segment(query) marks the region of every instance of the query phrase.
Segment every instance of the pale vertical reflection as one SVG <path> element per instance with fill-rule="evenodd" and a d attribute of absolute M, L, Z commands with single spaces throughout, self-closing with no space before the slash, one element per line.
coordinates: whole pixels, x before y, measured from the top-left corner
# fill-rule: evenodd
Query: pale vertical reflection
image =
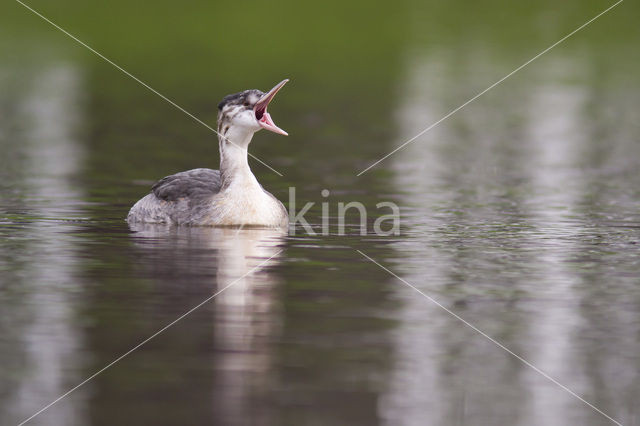
<path fill-rule="evenodd" d="M 221 423 L 231 425 L 244 425 L 249 417 L 252 425 L 275 424 L 270 407 L 262 402 L 275 387 L 273 356 L 270 343 L 280 334 L 278 308 L 275 302 L 275 281 L 269 273 L 255 273 L 244 277 L 215 299 L 215 347 L 221 354 L 216 369 L 217 382 L 214 394 L 217 418 Z M 219 288 L 240 278 L 264 259 L 274 256 L 278 251 L 283 233 L 273 230 L 227 230 L 226 235 L 218 241 L 219 259 L 217 278 Z M 272 266 L 279 261 L 275 257 L 268 266 Z"/>
<path fill-rule="evenodd" d="M 214 371 L 213 384 L 212 417 L 216 423 L 228 425 L 263 425 L 278 424 L 274 419 L 274 410 L 264 402 L 276 386 L 276 381 L 271 343 L 279 338 L 280 330 L 280 314 L 276 295 L 277 279 L 266 270 L 278 264 L 285 231 L 274 229 L 242 229 L 195 227 L 175 227 L 147 224 L 132 224 L 131 228 L 141 248 L 150 250 L 145 238 L 154 239 L 153 248 L 166 250 L 166 257 L 161 260 L 172 267 L 172 274 L 187 276 L 196 261 L 217 266 L 216 278 L 211 294 L 228 287 L 214 299 L 213 338 L 215 353 L 211 360 Z M 203 259 L 185 261 L 187 252 L 215 253 Z M 251 273 L 246 274 L 270 257 L 268 263 Z"/>
<path fill-rule="evenodd" d="M 27 72 L 28 77 L 22 80 L 24 91 L 18 93 L 15 127 L 20 131 L 7 136 L 12 151 L 19 154 L 21 174 L 14 184 L 21 189 L 25 207 L 34 221 L 27 237 L 30 247 L 15 260 L 21 262 L 20 286 L 28 288 L 19 308 L 21 312 L 16 338 L 22 342 L 13 349 L 19 351 L 25 367 L 24 374 L 12 385 L 7 406 L 9 419 L 17 422 L 25 419 L 68 390 L 79 378 L 76 373 L 83 366 L 77 353 L 83 339 L 74 314 L 72 298 L 76 260 L 70 234 L 60 233 L 51 218 L 77 214 L 72 207 L 75 200 L 82 200 L 83 194 L 68 180 L 82 168 L 84 152 L 76 137 L 77 127 L 82 115 L 79 108 L 81 79 L 77 70 L 69 65 L 51 65 L 34 72 Z M 42 414 L 33 424 L 85 425 L 82 396 L 75 395 Z M 70 232 L 74 227 L 66 226 Z"/>
<path fill-rule="evenodd" d="M 416 426 L 445 424 L 447 407 L 442 401 L 449 399 L 442 396 L 450 390 L 441 383 L 438 362 L 446 356 L 443 350 L 440 333 L 447 321 L 434 305 L 398 282 L 397 295 L 403 302 L 398 315 L 399 325 L 394 328 L 395 344 L 395 366 L 392 371 L 388 392 L 382 396 L 379 405 L 380 417 L 390 425 Z M 438 104 L 438 89 L 445 87 L 440 83 L 445 72 L 441 67 L 444 61 L 436 53 L 429 59 L 415 54 L 409 56 L 408 70 L 410 74 L 405 81 L 406 86 L 402 92 L 403 103 L 397 106 L 398 141 L 408 139 L 425 127 L 424 117 L 443 116 L 446 112 Z M 406 155 L 406 151 L 401 151 L 392 158 L 390 165 L 395 171 L 396 186 L 403 192 L 411 188 L 411 194 L 430 194 L 431 182 L 437 178 L 439 165 L 436 158 L 429 153 L 434 149 L 434 140 L 440 140 L 445 136 L 444 127 L 433 129 L 430 140 L 417 142 L 409 147 L 413 156 Z M 427 275 L 423 272 L 402 274 L 409 282 L 426 291 L 431 291 L 443 281 L 436 278 L 444 275 L 448 265 L 446 258 L 434 263 L 430 260 L 438 258 L 438 253 L 428 244 L 423 244 L 423 249 L 416 253 L 412 243 L 412 253 L 407 258 L 408 262 L 424 262 Z M 406 200 L 411 209 L 408 220 L 418 227 L 425 223 L 414 223 L 413 216 L 425 218 L 428 223 L 430 215 L 423 215 L 423 200 L 409 195 Z M 423 285 L 428 280 L 432 283 L 429 287 Z M 425 238 L 429 239 L 429 234 L 425 232 Z M 404 250 L 407 246 L 398 248 Z"/>
<path fill-rule="evenodd" d="M 567 261 L 567 254 L 580 248 L 575 246 L 583 225 L 570 219 L 580 200 L 582 188 L 576 188 L 571 174 L 579 168 L 580 151 L 588 138 L 585 130 L 587 126 L 582 120 L 582 109 L 587 101 L 584 87 L 557 83 L 576 77 L 576 72 L 587 67 L 564 56 L 547 59 L 547 66 L 536 68 L 539 82 L 523 102 L 526 119 L 524 136 L 530 146 L 529 166 L 525 169 L 531 186 L 528 214 L 530 223 L 539 231 L 530 235 L 531 242 L 539 251 L 537 262 L 542 263 L 537 273 L 542 283 L 547 284 L 538 290 L 549 295 L 545 302 L 530 310 L 531 315 L 527 320 L 531 325 L 525 338 L 531 342 L 528 357 L 529 361 L 579 394 L 585 394 L 585 387 L 577 380 L 579 376 L 575 370 L 575 348 L 581 346 L 571 339 L 576 335 L 579 316 L 575 287 L 580 281 Z M 571 423 L 585 423 L 589 418 L 593 419 L 593 412 L 585 406 L 580 410 L 581 402 L 558 390 L 550 388 L 548 384 L 536 377 L 530 377 L 528 384 L 529 389 L 522 424 L 565 425 Z"/>
<path fill-rule="evenodd" d="M 571 237 L 581 230 L 566 218 L 580 195 L 568 183 L 571 172 L 575 173 L 577 145 L 584 139 L 580 117 L 586 94 L 579 88 L 556 83 L 581 65 L 566 59 L 557 61 L 548 60 L 536 76 L 536 84 L 527 83 L 518 88 L 506 84 L 438 126 L 389 160 L 398 192 L 406 195 L 404 224 L 408 226 L 408 241 L 397 244 L 403 260 L 393 266 L 404 278 L 544 370 L 579 393 L 583 392 L 572 349 L 577 320 L 575 286 L 578 279 L 563 256 L 576 245 Z M 597 413 L 450 316 L 399 282 L 396 293 L 404 301 L 396 334 L 395 365 L 389 390 L 380 402 L 380 417 L 395 425 L 488 424 L 571 424 L 574 419 L 602 420 Z M 412 52 L 396 117 L 400 131 L 396 145 L 408 139 L 467 99 L 460 97 L 460 84 L 480 90 L 483 84 L 476 75 L 499 75 L 502 68 L 490 62 L 489 55 L 463 57 L 468 73 L 459 72 L 459 59 L 439 51 Z M 528 291 L 545 302 L 534 303 L 523 308 L 516 304 L 503 306 Z M 501 266 L 502 258 L 517 260 Z M 493 297 L 491 292 L 500 292 L 501 297 Z"/>
<path fill-rule="evenodd" d="M 503 220 L 506 213 L 477 207 L 485 197 L 491 197 L 493 191 L 484 181 L 496 174 L 492 156 L 500 143 L 495 136 L 500 114 L 489 108 L 466 110 L 465 115 L 435 128 L 392 161 L 398 188 L 407 195 L 403 204 L 407 206 L 410 243 L 398 245 L 404 259 L 399 267 L 407 280 L 468 320 L 483 318 L 490 319 L 488 332 L 502 331 L 517 323 L 507 316 L 496 318 L 494 303 L 467 303 L 486 295 L 474 288 L 487 278 L 478 270 L 502 254 L 500 250 L 480 250 L 463 241 L 479 228 Z M 466 424 L 517 424 L 524 394 L 519 365 L 513 363 L 504 352 L 423 297 L 400 284 L 398 291 L 405 300 L 405 333 L 399 332 L 397 378 L 385 404 L 396 409 L 388 411 L 389 424 L 417 425 Z M 461 59 L 437 51 L 427 55 L 414 55 L 411 61 L 405 91 L 407 104 L 398 111 L 399 126 L 405 133 L 398 138 L 408 138 L 443 116 L 460 103 L 457 78 L 469 86 L 481 87 L 477 75 L 488 75 L 493 65 L 482 55 L 461 58 L 469 73 L 453 73 Z"/>

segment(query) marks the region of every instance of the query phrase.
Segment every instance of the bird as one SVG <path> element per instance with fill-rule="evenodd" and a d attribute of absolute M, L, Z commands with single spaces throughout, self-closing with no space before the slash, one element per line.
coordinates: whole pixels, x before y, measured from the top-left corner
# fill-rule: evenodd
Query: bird
<path fill-rule="evenodd" d="M 146 223 L 192 226 L 239 226 L 281 228 L 288 225 L 288 214 L 283 204 L 274 196 L 262 187 L 250 169 L 248 162 L 248 148 L 254 134 L 262 128 L 284 136 L 289 134 L 277 126 L 266 109 L 277 93 L 289 80 L 285 79 L 266 93 L 255 89 L 247 90 L 225 96 L 218 105 L 217 126 L 220 156 L 220 169 L 197 168 L 164 177 L 155 183 L 148 194 L 135 203 L 128 213 L 126 220 L 129 224 Z"/>

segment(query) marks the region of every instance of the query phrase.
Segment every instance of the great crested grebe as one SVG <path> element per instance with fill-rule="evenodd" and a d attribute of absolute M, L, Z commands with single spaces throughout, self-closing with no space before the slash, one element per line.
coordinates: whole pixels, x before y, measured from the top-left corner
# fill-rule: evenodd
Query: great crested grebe
<path fill-rule="evenodd" d="M 128 213 L 127 223 L 162 223 L 178 225 L 205 226 L 235 226 L 239 225 L 273 227 L 283 227 L 288 225 L 288 214 L 282 203 L 260 185 L 251 171 L 247 160 L 248 148 L 254 133 L 263 128 L 282 135 L 288 135 L 285 131 L 276 126 L 267 110 L 267 106 L 276 94 L 289 80 L 286 79 L 279 83 L 266 94 L 258 90 L 249 90 L 225 96 L 218 106 L 218 131 L 220 155 L 220 170 L 201 168 L 186 171 L 165 177 L 154 184 L 150 193 L 138 201 Z"/>

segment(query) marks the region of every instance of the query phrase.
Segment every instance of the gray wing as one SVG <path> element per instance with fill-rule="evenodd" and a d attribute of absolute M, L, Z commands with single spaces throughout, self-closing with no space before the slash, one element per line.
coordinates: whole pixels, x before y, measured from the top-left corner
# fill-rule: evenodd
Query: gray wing
<path fill-rule="evenodd" d="M 221 184 L 220 171 L 204 168 L 200 168 L 182 172 L 165 177 L 155 183 L 152 187 L 153 194 L 159 199 L 166 201 L 175 201 L 181 199 L 199 199 L 213 196 L 220 191 Z"/>

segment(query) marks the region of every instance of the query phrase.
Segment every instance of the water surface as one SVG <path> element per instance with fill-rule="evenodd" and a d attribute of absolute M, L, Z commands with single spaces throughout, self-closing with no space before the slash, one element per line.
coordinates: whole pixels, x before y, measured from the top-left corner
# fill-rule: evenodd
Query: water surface
<path fill-rule="evenodd" d="M 307 218 L 319 235 L 270 231 L 129 226 L 123 221 L 129 208 L 161 176 L 196 167 L 217 167 L 216 135 L 16 4 L 1 6 L 7 30 L 0 46 L 4 58 L 0 70 L 0 423 L 17 424 L 194 307 L 194 311 L 28 423 L 47 425 L 175 424 L 273 425 L 479 425 L 605 425 L 614 423 L 408 286 L 416 287 L 625 426 L 640 423 L 640 176 L 637 6 L 626 2 L 362 176 L 357 173 L 607 7 L 603 4 L 541 2 L 525 6 L 494 0 L 483 4 L 403 2 L 394 7 L 336 3 L 308 6 L 285 4 L 255 8 L 225 4 L 176 6 L 163 0 L 151 11 L 141 2 L 86 6 L 72 0 L 53 5 L 35 0 L 31 5 L 211 125 L 218 100 L 227 93 L 252 87 L 266 89 L 287 76 L 292 79 L 269 110 L 291 137 L 257 133 L 251 151 L 283 174 L 282 178 L 254 161 L 251 167 L 265 187 L 286 203 L 290 186 L 295 186 L 298 203 L 316 202 Z M 402 210 L 401 235 L 377 236 L 371 232 L 380 201 L 395 201 Z M 359 201 L 368 207 L 368 233 L 361 235 L 356 216 L 349 217 L 346 235 L 338 235 L 337 202 Z M 321 202 L 330 203 L 329 234 L 322 235 Z M 406 280 L 405 284 L 359 254 L 358 249 Z"/>

